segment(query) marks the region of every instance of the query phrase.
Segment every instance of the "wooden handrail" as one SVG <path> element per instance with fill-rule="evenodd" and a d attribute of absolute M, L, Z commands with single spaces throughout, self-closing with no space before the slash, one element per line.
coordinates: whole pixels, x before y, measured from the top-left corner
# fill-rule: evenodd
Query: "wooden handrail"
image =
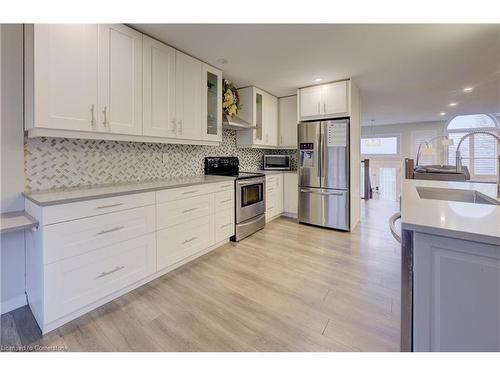
<path fill-rule="evenodd" d="M 405 178 L 406 179 L 414 179 L 414 161 L 413 159 L 405 158 L 404 160 Z"/>
<path fill-rule="evenodd" d="M 364 172 L 364 177 L 363 188 L 364 186 L 363 199 L 369 200 L 368 199 L 373 199 L 373 194 L 371 185 L 370 172 L 370 161 L 369 159 L 365 159 L 360 162 L 363 164 Z"/>

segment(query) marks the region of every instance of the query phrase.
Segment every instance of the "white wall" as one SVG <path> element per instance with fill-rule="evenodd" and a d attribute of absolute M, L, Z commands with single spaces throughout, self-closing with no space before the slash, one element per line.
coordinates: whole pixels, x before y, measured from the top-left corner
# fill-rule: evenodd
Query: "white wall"
<path fill-rule="evenodd" d="M 414 134 L 423 131 L 435 131 L 437 135 L 444 135 L 446 128 L 446 122 L 424 122 L 422 123 L 410 123 L 385 125 L 363 126 L 361 131 L 362 137 L 367 137 L 372 135 L 398 135 L 401 137 L 400 142 L 400 158 L 416 158 L 416 153 L 413 146 L 412 148 Z M 432 146 L 436 148 L 437 161 L 439 164 L 443 162 L 444 149 L 439 141 L 435 141 Z M 377 157 L 369 157 L 373 159 Z"/>
<path fill-rule="evenodd" d="M 1 117 L 1 136 L 0 140 L 1 148 L 1 167 L 0 171 L 1 189 L 1 213 L 24 210 L 24 200 L 21 193 L 24 189 L 23 99 L 23 32 L 22 25 L 1 25 Z M 25 257 L 24 232 L 15 232 L 1 236 L 0 263 L 0 308 L 2 313 L 6 312 L 26 304 L 25 291 Z"/>

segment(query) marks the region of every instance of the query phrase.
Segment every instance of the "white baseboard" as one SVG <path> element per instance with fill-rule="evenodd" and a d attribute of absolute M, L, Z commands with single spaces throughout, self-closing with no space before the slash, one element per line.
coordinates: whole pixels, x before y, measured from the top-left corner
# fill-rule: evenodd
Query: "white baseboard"
<path fill-rule="evenodd" d="M 17 296 L 6 301 L 4 301 L 0 302 L 1 311 L 1 315 L 11 311 L 24 306 L 27 305 L 27 301 L 25 293 L 21 295 Z"/>

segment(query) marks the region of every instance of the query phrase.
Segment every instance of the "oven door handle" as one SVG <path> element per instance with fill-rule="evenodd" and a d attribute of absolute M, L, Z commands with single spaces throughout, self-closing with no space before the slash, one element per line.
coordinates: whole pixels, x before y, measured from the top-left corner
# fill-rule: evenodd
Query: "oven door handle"
<path fill-rule="evenodd" d="M 254 184 L 257 183 L 264 183 L 266 179 L 258 177 L 260 178 L 245 179 L 243 180 L 236 180 L 236 183 L 241 186 Z"/>

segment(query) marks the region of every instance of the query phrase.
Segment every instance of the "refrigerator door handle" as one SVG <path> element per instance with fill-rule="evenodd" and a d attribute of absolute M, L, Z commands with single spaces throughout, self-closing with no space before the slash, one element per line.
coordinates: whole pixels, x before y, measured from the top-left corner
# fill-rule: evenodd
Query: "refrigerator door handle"
<path fill-rule="evenodd" d="M 302 188 L 300 190 L 301 193 L 313 193 L 315 194 L 329 196 L 329 195 L 338 196 L 343 196 L 344 194 L 344 192 L 331 191 L 331 192 L 318 191 L 310 189 L 306 189 Z"/>
<path fill-rule="evenodd" d="M 323 145 L 322 128 L 322 123 L 320 123 L 319 134 L 318 149 L 319 147 L 317 154 L 318 163 L 317 174 L 320 180 L 320 184 L 322 184 L 321 177 L 322 179 L 322 165 L 323 159 L 322 161 Z"/>

